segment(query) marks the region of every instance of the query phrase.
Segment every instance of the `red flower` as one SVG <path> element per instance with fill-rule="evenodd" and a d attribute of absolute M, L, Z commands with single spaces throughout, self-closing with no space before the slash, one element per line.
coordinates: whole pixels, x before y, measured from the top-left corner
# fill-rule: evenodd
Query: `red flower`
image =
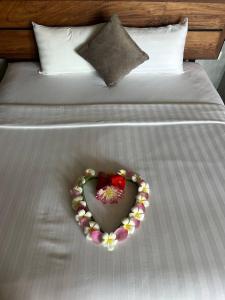
<path fill-rule="evenodd" d="M 110 181 L 109 175 L 103 172 L 99 172 L 98 176 L 98 180 L 97 184 L 96 189 L 97 190 L 101 189 L 108 185 L 109 185 Z"/>
<path fill-rule="evenodd" d="M 126 189 L 125 188 L 126 183 L 126 179 L 123 176 L 119 175 L 111 175 L 110 178 L 110 184 L 122 190 Z"/>
<path fill-rule="evenodd" d="M 120 189 L 123 190 L 125 189 L 126 181 L 125 177 L 124 177 L 120 175 L 109 175 L 103 172 L 99 172 L 98 176 L 98 180 L 96 188 L 97 191 L 109 185 L 111 185 Z"/>

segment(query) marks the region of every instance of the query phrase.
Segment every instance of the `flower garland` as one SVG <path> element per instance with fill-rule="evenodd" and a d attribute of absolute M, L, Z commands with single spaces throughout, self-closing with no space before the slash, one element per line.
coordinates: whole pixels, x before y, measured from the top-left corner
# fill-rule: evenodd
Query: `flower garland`
<path fill-rule="evenodd" d="M 123 177 L 126 180 L 138 184 L 138 193 L 136 196 L 136 201 L 134 206 L 131 210 L 127 218 L 123 219 L 120 226 L 113 232 L 109 233 L 103 232 L 100 228 L 99 224 L 95 221 L 92 214 L 89 210 L 87 203 L 85 199 L 84 190 L 84 186 L 89 180 L 98 178 L 94 169 L 86 169 L 84 176 L 79 177 L 77 184 L 73 187 L 71 191 L 72 201 L 72 207 L 75 212 L 75 219 L 80 227 L 81 227 L 87 239 L 92 241 L 97 244 L 100 244 L 105 247 L 110 251 L 114 250 L 114 249 L 118 242 L 125 240 L 128 236 L 134 233 L 136 229 L 140 226 L 140 223 L 144 220 L 145 210 L 149 205 L 149 201 L 150 191 L 149 184 L 142 179 L 140 175 L 124 170 L 120 170 L 113 176 L 114 178 L 118 175 Z M 123 187 L 124 185 L 123 181 L 122 183 Z M 115 203 L 114 201 L 111 203 Z"/>

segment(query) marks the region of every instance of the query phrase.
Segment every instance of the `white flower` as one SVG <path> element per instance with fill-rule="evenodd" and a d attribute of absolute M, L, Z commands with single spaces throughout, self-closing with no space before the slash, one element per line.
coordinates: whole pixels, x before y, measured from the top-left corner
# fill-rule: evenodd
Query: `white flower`
<path fill-rule="evenodd" d="M 74 201 L 78 203 L 78 202 L 83 201 L 83 196 L 78 196 L 74 198 L 73 201 Z"/>
<path fill-rule="evenodd" d="M 141 208 L 135 207 L 130 211 L 132 211 L 129 215 L 132 219 L 132 217 L 139 221 L 142 221 L 144 218 L 144 212 Z"/>
<path fill-rule="evenodd" d="M 80 194 L 82 194 L 83 190 L 82 187 L 78 186 L 75 186 L 73 189 L 74 191 Z"/>
<path fill-rule="evenodd" d="M 84 185 L 86 181 L 84 176 L 80 176 L 82 177 L 78 178 L 78 186 L 83 185 Z"/>
<path fill-rule="evenodd" d="M 102 237 L 102 244 L 103 246 L 108 248 L 108 252 L 109 251 L 115 250 L 114 249 L 118 241 L 116 238 L 116 234 L 114 233 L 109 233 L 111 234 L 105 233 L 104 233 Z"/>
<path fill-rule="evenodd" d="M 129 234 L 133 234 L 135 230 L 135 225 L 134 221 L 129 219 L 130 218 L 127 218 L 122 221 L 123 227 L 123 228 L 127 230 Z"/>
<path fill-rule="evenodd" d="M 139 176 L 141 175 L 134 174 L 131 178 L 131 179 L 133 182 L 137 182 L 137 183 L 141 181 L 143 179 Z"/>
<path fill-rule="evenodd" d="M 91 169 L 86 169 L 85 172 L 86 175 L 89 176 L 95 176 L 96 172 L 95 174 L 95 170 Z"/>
<path fill-rule="evenodd" d="M 144 182 L 141 182 L 141 183 L 138 189 L 138 192 L 141 192 L 149 194 L 150 192 L 149 184 Z"/>
<path fill-rule="evenodd" d="M 122 169 L 118 171 L 117 174 L 122 176 L 126 176 L 126 172 L 127 174 L 126 170 Z"/>
<path fill-rule="evenodd" d="M 141 204 L 145 206 L 143 207 L 148 207 L 149 205 L 149 201 L 145 198 L 147 197 L 142 196 L 144 195 L 138 194 L 136 197 L 136 202 L 137 204 Z"/>
<path fill-rule="evenodd" d="M 87 218 L 91 218 L 92 216 L 91 212 L 88 211 L 87 213 L 84 209 L 81 209 L 81 211 L 80 209 L 78 213 L 75 217 L 76 221 L 79 222 L 81 218 L 86 217 Z"/>
<path fill-rule="evenodd" d="M 90 221 L 88 226 L 86 228 L 85 226 L 84 233 L 86 234 L 86 238 L 89 240 L 93 239 L 91 237 L 91 233 L 94 231 L 99 231 L 100 229 L 99 225 L 95 222 L 94 221 Z"/>
<path fill-rule="evenodd" d="M 75 197 L 72 201 L 72 208 L 75 209 L 76 209 L 76 208 L 81 202 L 85 202 L 83 200 L 83 196 L 79 196 Z"/>
<path fill-rule="evenodd" d="M 72 206 L 73 210 L 77 210 L 77 209 L 80 205 L 84 207 L 88 206 L 87 205 L 87 202 L 85 201 L 79 201 L 81 202 L 76 202 L 72 203 Z"/>
<path fill-rule="evenodd" d="M 133 182 L 137 182 L 137 176 L 138 175 L 134 174 L 131 179 L 132 179 Z"/>

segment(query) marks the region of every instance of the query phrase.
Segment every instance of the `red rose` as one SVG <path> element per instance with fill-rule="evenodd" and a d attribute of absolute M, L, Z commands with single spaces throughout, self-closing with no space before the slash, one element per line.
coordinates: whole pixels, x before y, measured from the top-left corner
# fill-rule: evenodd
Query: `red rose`
<path fill-rule="evenodd" d="M 103 172 L 99 172 L 98 176 L 98 180 L 96 188 L 96 190 L 98 190 L 104 187 L 110 183 L 109 176 L 109 175 Z"/>
<path fill-rule="evenodd" d="M 124 190 L 126 184 L 126 180 L 123 176 L 117 175 L 111 175 L 110 177 L 110 181 L 111 185 L 112 185 L 122 190 Z"/>

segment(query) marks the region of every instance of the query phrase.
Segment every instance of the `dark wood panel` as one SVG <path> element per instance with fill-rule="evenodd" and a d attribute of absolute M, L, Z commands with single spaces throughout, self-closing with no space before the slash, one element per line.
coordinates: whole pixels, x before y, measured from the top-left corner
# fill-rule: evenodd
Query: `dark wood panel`
<path fill-rule="evenodd" d="M 30 30 L 0 30 L 0 57 L 9 59 L 10 60 L 29 60 L 36 59 L 38 58 L 37 53 L 37 49 L 36 44 L 34 40 L 34 35 L 32 31 Z"/>
<path fill-rule="evenodd" d="M 189 21 L 190 29 L 219 29 L 223 28 L 225 21 L 225 1 L 207 1 L 207 3 L 200 1 L 143 1 L 109 1 L 96 1 L 56 0 L 42 0 L 20 1 L 2 0 L 0 3 L 0 28 L 31 28 L 31 21 L 47 25 L 57 26 L 68 25 L 83 25 L 96 23 L 106 20 L 114 13 L 118 13 L 124 25 L 131 26 L 156 26 L 171 23 L 176 23 L 183 16 L 189 16 Z"/>
<path fill-rule="evenodd" d="M 136 27 L 165 25 L 172 23 L 177 23 L 183 16 L 189 16 L 189 29 L 191 30 L 188 35 L 185 51 L 185 59 L 210 58 L 216 58 L 221 48 L 224 38 L 222 31 L 225 25 L 225 0 L 191 0 L 187 1 L 173 0 L 169 1 L 163 0 L 94 0 L 16 0 L 0 0 L 0 55 L 10 59 L 21 60 L 37 58 L 37 52 L 33 36 L 31 29 L 31 21 L 50 26 L 72 26 L 93 24 L 107 20 L 113 13 L 117 13 L 121 18 L 123 25 Z"/>
<path fill-rule="evenodd" d="M 26 59 L 30 60 L 37 59 L 38 57 L 36 45 L 34 41 L 33 32 L 30 30 L 0 30 L 0 57 L 5 57 L 12 60 L 26 60 Z M 190 31 L 188 34 L 185 50 L 185 59 L 217 58 L 219 52 L 222 45 L 222 41 L 221 36 L 223 35 L 222 31 L 213 31 L 209 32 L 199 31 L 195 32 Z"/>

